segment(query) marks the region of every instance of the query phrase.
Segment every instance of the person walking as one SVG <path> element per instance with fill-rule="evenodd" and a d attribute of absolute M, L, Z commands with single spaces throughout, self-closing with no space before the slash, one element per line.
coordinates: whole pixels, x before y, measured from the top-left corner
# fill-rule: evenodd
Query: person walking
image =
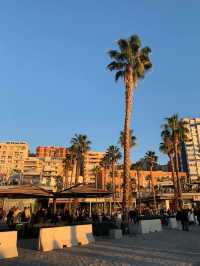
<path fill-rule="evenodd" d="M 177 228 L 179 230 L 181 230 L 182 226 L 182 220 L 181 222 L 182 216 L 181 210 L 182 209 L 178 208 L 176 214 Z"/>
<path fill-rule="evenodd" d="M 199 222 L 199 227 L 200 225 L 200 208 L 198 208 L 196 213 L 198 224 Z"/>
<path fill-rule="evenodd" d="M 182 230 L 185 231 L 189 231 L 189 225 L 188 214 L 188 210 L 187 209 L 183 209 L 181 212 L 181 216 Z"/>
<path fill-rule="evenodd" d="M 190 211 L 189 209 L 188 215 L 189 225 L 194 225 L 195 223 L 195 216 L 194 211 L 192 208 Z"/>

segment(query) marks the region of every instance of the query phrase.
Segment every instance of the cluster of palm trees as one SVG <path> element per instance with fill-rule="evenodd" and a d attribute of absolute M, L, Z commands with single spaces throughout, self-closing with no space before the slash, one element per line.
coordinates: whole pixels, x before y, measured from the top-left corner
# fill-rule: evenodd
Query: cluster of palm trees
<path fill-rule="evenodd" d="M 104 178 L 103 179 L 105 182 L 107 179 L 107 175 L 109 175 L 111 174 L 112 179 L 111 183 L 108 183 L 109 190 L 113 190 L 112 191 L 115 198 L 116 190 L 116 186 L 115 188 L 116 183 L 115 181 L 117 164 L 122 157 L 122 154 L 119 147 L 115 145 L 112 145 L 108 147 L 103 158 L 102 159 L 100 163 L 101 168 L 102 166 Z M 129 143 L 130 147 L 134 147 L 136 144 L 136 138 L 133 134 L 133 130 L 131 128 L 129 136 Z M 125 148 L 124 147 L 125 136 L 123 130 L 122 132 L 121 130 L 119 139 L 118 144 L 120 144 L 121 148 Z M 106 188 L 106 184 L 104 184 L 104 188 Z"/>
<path fill-rule="evenodd" d="M 153 175 L 153 170 L 155 170 L 157 165 L 158 159 L 158 157 L 154 151 L 147 151 L 145 154 L 145 156 L 132 165 L 132 169 L 136 170 L 137 182 L 138 187 L 137 187 L 139 203 L 139 214 L 141 211 L 141 186 L 140 182 L 141 178 L 140 176 L 140 172 L 144 170 L 148 170 L 150 171 L 150 175 L 148 176 L 149 186 L 149 192 L 152 192 L 153 196 L 154 206 L 154 210 L 157 211 L 157 207 L 156 196 L 154 180 Z"/>
<path fill-rule="evenodd" d="M 131 148 L 136 145 L 136 139 L 133 135 L 133 131 L 131 128 L 131 116 L 133 104 L 133 95 L 138 85 L 138 81 L 144 78 L 147 71 L 152 68 L 152 64 L 150 58 L 151 49 L 148 47 L 143 47 L 140 39 L 137 35 L 133 35 L 126 39 L 117 40 L 118 50 L 110 50 L 109 55 L 113 61 L 106 67 L 111 71 L 116 71 L 115 76 L 115 81 L 118 81 L 121 77 L 123 80 L 125 91 L 125 107 L 124 128 L 120 135 L 119 142 L 124 151 L 123 162 L 123 197 L 122 204 L 124 215 L 126 218 L 130 207 L 130 202 L 129 200 L 131 191 L 130 184 Z M 173 176 L 175 191 L 175 197 L 181 205 L 181 187 L 179 175 L 180 161 L 179 163 L 182 142 L 186 140 L 187 136 L 187 129 L 186 124 L 183 120 L 179 119 L 178 115 L 171 116 L 173 117 L 166 118 L 166 122 L 163 126 L 163 130 L 161 134 L 162 140 L 163 141 L 160 145 L 160 151 L 168 155 L 170 160 Z M 88 139 L 86 135 L 78 135 L 76 134 L 71 141 L 70 153 L 65 160 L 66 173 L 71 168 L 71 175 L 75 174 L 75 183 L 77 183 L 79 175 L 83 176 L 83 182 L 85 182 L 84 167 L 84 156 L 90 149 L 91 142 Z M 96 187 L 98 187 L 98 178 L 102 173 L 102 168 L 105 176 L 111 172 L 112 181 L 111 186 L 112 191 L 115 192 L 115 174 L 117 162 L 121 159 L 122 156 L 120 150 L 117 146 L 111 145 L 106 151 L 105 155 L 100 164 L 100 166 L 95 166 L 93 170 L 94 175 L 96 178 Z M 148 151 L 143 159 L 149 167 L 151 184 L 154 200 L 154 208 L 157 208 L 155 191 L 153 181 L 152 171 L 158 159 L 154 151 Z M 135 165 L 139 176 L 139 172 L 142 168 L 142 161 L 138 161 Z M 71 181 L 70 182 L 67 177 L 66 184 L 69 185 Z"/>
<path fill-rule="evenodd" d="M 79 183 L 79 177 L 82 176 L 83 178 L 83 183 L 85 183 L 84 159 L 85 154 L 91 149 L 91 142 L 88 138 L 87 135 L 81 134 L 75 134 L 75 136 L 70 140 L 71 145 L 69 149 L 69 153 L 66 157 L 63 162 L 64 164 L 65 175 L 64 186 L 69 188 L 72 184 L 73 179 L 75 179 L 75 184 Z"/>
<path fill-rule="evenodd" d="M 176 114 L 172 116 L 165 119 L 165 124 L 162 125 L 162 129 L 163 129 L 161 133 L 162 141 L 163 141 L 160 145 L 160 151 L 167 155 L 169 158 L 170 163 L 171 167 L 173 180 L 174 190 L 174 196 L 176 207 L 182 207 L 182 195 L 181 182 L 179 172 L 181 169 L 181 155 L 183 144 L 184 142 L 188 140 L 188 135 L 189 131 L 187 122 L 179 118 L 180 117 Z"/>

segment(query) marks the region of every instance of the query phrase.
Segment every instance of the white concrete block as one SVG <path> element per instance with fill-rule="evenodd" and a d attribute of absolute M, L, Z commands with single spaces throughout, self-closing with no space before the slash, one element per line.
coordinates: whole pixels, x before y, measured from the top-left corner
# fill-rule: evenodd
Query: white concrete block
<path fill-rule="evenodd" d="M 76 232 L 78 233 L 76 233 L 78 237 L 78 244 L 79 242 L 82 246 L 83 245 L 91 243 L 94 243 L 95 241 L 92 230 L 92 226 L 91 224 L 88 224 L 84 225 L 79 225 L 75 226 L 76 228 Z"/>
<path fill-rule="evenodd" d="M 44 251 L 48 251 L 56 249 L 61 249 L 65 247 L 71 247 L 76 246 L 79 244 L 83 245 L 88 244 L 94 242 L 94 239 L 92 231 L 92 226 L 93 225 L 89 224 L 87 225 L 67 226 L 63 227 L 43 228 L 40 229 L 39 241 L 38 245 L 38 249 Z"/>
<path fill-rule="evenodd" d="M 16 257 L 18 256 L 17 245 L 17 231 L 10 231 L 6 232 L 0 232 L 0 259 L 11 258 Z"/>
<path fill-rule="evenodd" d="M 143 234 L 153 232 L 157 232 L 162 231 L 162 228 L 160 219 L 154 219 L 150 220 L 140 220 L 139 224 L 140 232 Z"/>

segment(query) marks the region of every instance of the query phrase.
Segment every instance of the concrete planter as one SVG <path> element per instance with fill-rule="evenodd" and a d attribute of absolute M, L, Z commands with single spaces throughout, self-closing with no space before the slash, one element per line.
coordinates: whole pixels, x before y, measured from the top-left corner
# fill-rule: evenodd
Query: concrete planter
<path fill-rule="evenodd" d="M 111 229 L 109 232 L 110 237 L 113 239 L 122 239 L 122 230 L 120 229 Z"/>
<path fill-rule="evenodd" d="M 139 232 L 143 234 L 153 232 L 157 232 L 162 231 L 162 228 L 160 219 L 150 219 L 146 220 L 140 220 L 139 225 Z"/>
<path fill-rule="evenodd" d="M 67 247 L 71 247 L 79 245 L 79 244 L 84 245 L 94 242 L 94 239 L 92 231 L 92 227 L 91 223 L 86 225 L 66 226 L 62 227 L 42 228 L 40 230 L 38 249 L 42 251 L 48 251 L 56 249 L 61 249 Z"/>
<path fill-rule="evenodd" d="M 17 231 L 10 231 L 6 232 L 0 232 L 0 259 L 11 258 L 16 257 L 18 256 L 17 245 Z"/>

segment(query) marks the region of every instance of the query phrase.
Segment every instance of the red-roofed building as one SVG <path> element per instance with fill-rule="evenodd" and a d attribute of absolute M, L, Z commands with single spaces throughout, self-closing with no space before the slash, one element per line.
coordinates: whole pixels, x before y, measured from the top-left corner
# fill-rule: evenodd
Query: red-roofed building
<path fill-rule="evenodd" d="M 45 158 L 45 157 L 56 158 L 65 158 L 68 153 L 69 153 L 68 149 L 64 147 L 48 146 L 38 146 L 36 149 L 36 157 Z"/>

